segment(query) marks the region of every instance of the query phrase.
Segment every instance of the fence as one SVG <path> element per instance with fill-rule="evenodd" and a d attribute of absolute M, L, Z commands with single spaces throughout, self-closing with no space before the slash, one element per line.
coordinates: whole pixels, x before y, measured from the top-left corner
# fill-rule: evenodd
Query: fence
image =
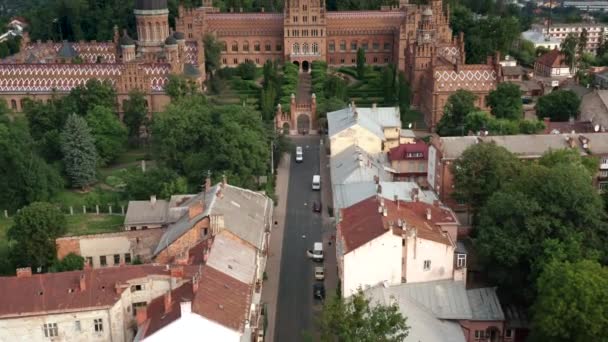
<path fill-rule="evenodd" d="M 76 214 L 92 214 L 99 215 L 103 214 L 124 216 L 127 209 L 125 205 L 107 204 L 109 205 L 101 205 L 97 205 L 67 206 L 60 205 L 56 206 L 59 210 L 65 214 L 72 216 Z M 16 214 L 20 212 L 20 209 L 17 209 L 15 213 L 10 213 L 9 210 L 3 210 L 2 218 L 7 219 L 11 217 L 11 214 Z"/>

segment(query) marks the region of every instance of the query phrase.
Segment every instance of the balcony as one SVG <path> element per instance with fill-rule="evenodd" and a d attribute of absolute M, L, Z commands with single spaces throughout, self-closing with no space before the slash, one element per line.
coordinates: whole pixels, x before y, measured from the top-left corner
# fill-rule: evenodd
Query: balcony
<path fill-rule="evenodd" d="M 305 53 L 301 52 L 297 53 L 292 52 L 290 55 L 290 57 L 294 58 L 295 57 L 316 57 L 320 56 L 320 53 L 318 52 L 311 52 Z"/>

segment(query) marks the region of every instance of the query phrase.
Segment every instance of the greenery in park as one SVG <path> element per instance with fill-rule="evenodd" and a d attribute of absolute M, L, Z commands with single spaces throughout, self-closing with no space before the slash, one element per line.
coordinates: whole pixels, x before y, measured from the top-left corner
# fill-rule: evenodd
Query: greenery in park
<path fill-rule="evenodd" d="M 491 113 L 497 118 L 501 118 L 513 120 L 521 119 L 523 116 L 523 106 L 521 98 L 522 93 L 518 85 L 513 83 L 500 83 L 495 90 L 491 91 L 486 98 L 487 105 L 491 107 Z"/>
<path fill-rule="evenodd" d="M 63 181 L 55 168 L 45 162 L 35 151 L 35 143 L 29 133 L 27 124 L 21 119 L 13 121 L 9 120 L 6 114 L 9 112 L 4 102 L 0 102 L 0 209 L 14 211 L 32 202 L 48 200 L 63 188 Z"/>
<path fill-rule="evenodd" d="M 5 41 L 0 43 L 0 58 L 4 58 L 19 52 L 20 48 L 21 37 L 12 37 L 10 38 L 9 38 Z"/>
<path fill-rule="evenodd" d="M 326 117 L 327 113 L 345 108 L 347 106 L 346 102 L 347 98 L 347 88 L 346 81 L 337 74 L 335 73 L 330 73 L 326 62 L 320 61 L 314 61 L 311 66 L 312 90 L 316 97 L 318 114 L 320 127 L 324 129 L 326 128 Z"/>
<path fill-rule="evenodd" d="M 145 94 L 139 90 L 134 89 L 129 92 L 129 98 L 124 101 L 123 106 L 123 121 L 128 130 L 128 136 L 131 138 L 138 138 L 142 125 L 147 125 L 147 118 L 148 108 L 146 103 Z"/>
<path fill-rule="evenodd" d="M 324 304 L 320 319 L 321 341 L 368 341 L 401 342 L 408 336 L 410 328 L 407 324 L 407 318 L 401 314 L 397 305 L 385 305 L 378 303 L 372 303 L 361 290 L 346 299 L 337 295 L 330 297 Z"/>
<path fill-rule="evenodd" d="M 98 157 L 98 161 L 99 165 L 106 165 L 112 162 L 121 154 L 125 152 L 127 144 L 127 129 L 112 110 L 107 107 L 97 105 L 90 110 L 86 115 L 86 120 L 93 136 Z"/>
<path fill-rule="evenodd" d="M 291 97 L 292 94 L 296 94 L 298 84 L 299 76 L 299 70 L 297 66 L 291 63 L 285 63 L 283 66 L 283 75 L 281 84 L 280 89 L 280 94 L 279 103 L 281 104 L 283 112 L 289 112 L 290 109 Z"/>
<path fill-rule="evenodd" d="M 175 75 L 171 74 L 173 75 L 169 75 L 169 79 L 164 89 L 167 94 L 173 101 L 186 97 L 201 95 L 198 85 L 191 79 L 184 76 Z"/>
<path fill-rule="evenodd" d="M 445 106 L 443 115 L 437 125 L 437 133 L 442 136 L 455 135 L 464 135 L 464 128 L 462 125 L 467 114 L 479 110 L 475 105 L 475 101 L 477 100 L 477 96 L 466 90 L 459 89 L 449 97 Z"/>
<path fill-rule="evenodd" d="M 474 215 L 475 236 L 474 243 L 481 263 L 490 279 L 501 285 L 500 289 L 509 299 L 531 304 L 540 292 L 534 285 L 545 264 L 554 257 L 564 261 L 573 261 L 579 258 L 603 258 L 603 247 L 608 242 L 606 236 L 607 228 L 603 220 L 605 214 L 602 200 L 592 185 L 592 175 L 597 169 L 597 160 L 593 166 L 573 150 L 548 152 L 536 163 L 523 163 L 503 148 L 490 143 L 482 143 L 470 146 L 453 165 L 455 197 L 472 207 Z"/>
<path fill-rule="evenodd" d="M 84 263 L 85 261 L 83 257 L 72 252 L 60 260 L 56 260 L 53 264 L 50 269 L 53 272 L 60 272 L 80 270 L 84 269 Z"/>
<path fill-rule="evenodd" d="M 566 262 L 552 261 L 545 266 L 537 281 L 538 297 L 533 307 L 533 324 L 532 335 L 537 340 L 584 342 L 585 341 L 599 341 L 608 336 L 608 268 L 595 261 L 587 260 L 579 260 L 574 262 Z"/>
<path fill-rule="evenodd" d="M 256 66 L 254 62 L 250 60 L 248 60 L 238 65 L 237 70 L 238 73 L 242 79 L 247 80 L 254 80 L 256 76 Z"/>
<path fill-rule="evenodd" d="M 35 202 L 23 208 L 14 218 L 13 224 L 9 229 L 7 233 L 8 240 L 12 240 L 10 252 L 11 258 L 15 266 L 20 267 L 30 266 L 34 269 L 38 267 L 46 268 L 54 261 L 56 253 L 56 248 L 55 239 L 63 235 L 65 231 L 66 220 L 64 215 L 55 207 L 49 203 L 41 202 Z"/>
<path fill-rule="evenodd" d="M 159 162 L 185 176 L 191 184 L 200 184 L 201 177 L 210 169 L 217 178 L 224 172 L 229 178 L 231 184 L 252 188 L 256 185 L 256 177 L 266 175 L 268 170 L 269 145 L 266 129 L 262 121 L 260 113 L 250 107 L 236 106 L 210 106 L 203 97 L 185 97 L 170 104 L 164 113 L 157 114 L 153 124 L 153 143 Z"/>
<path fill-rule="evenodd" d="M 366 67 L 365 58 L 365 51 L 362 47 L 357 50 L 356 59 L 356 66 L 357 74 L 359 79 L 363 79 L 365 76 Z"/>
<path fill-rule="evenodd" d="M 96 168 L 98 160 L 98 156 L 93 137 L 85 119 L 72 113 L 68 118 L 60 137 L 61 145 L 61 149 L 64 157 L 63 160 L 66 173 L 70 181 L 71 187 L 86 189 L 96 181 Z"/>
<path fill-rule="evenodd" d="M 572 90 L 557 90 L 540 97 L 536 105 L 536 109 L 537 115 L 540 119 L 548 117 L 553 121 L 567 121 L 571 118 L 576 118 L 581 101 L 579 97 Z"/>
<path fill-rule="evenodd" d="M 213 73 L 221 67 L 221 59 L 222 43 L 217 40 L 213 35 L 209 34 L 203 37 L 203 41 L 205 60 L 205 68 L 207 73 Z"/>
<path fill-rule="evenodd" d="M 170 196 L 177 194 L 183 194 L 188 192 L 188 187 L 187 180 L 183 177 L 179 176 L 175 171 L 164 168 L 156 168 L 142 172 L 140 168 L 135 167 L 128 170 L 123 176 L 126 185 L 124 191 L 127 196 L 130 200 L 145 200 L 149 199 L 151 195 L 155 195 L 160 198 L 170 198 Z"/>

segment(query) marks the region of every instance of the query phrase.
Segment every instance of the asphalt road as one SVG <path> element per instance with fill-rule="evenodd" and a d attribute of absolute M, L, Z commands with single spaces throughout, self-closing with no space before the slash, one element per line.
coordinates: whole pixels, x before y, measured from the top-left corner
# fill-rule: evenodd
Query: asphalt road
<path fill-rule="evenodd" d="M 322 235 L 321 228 L 322 222 L 320 213 L 312 212 L 312 202 L 320 199 L 320 192 L 312 190 L 312 179 L 314 174 L 319 174 L 319 137 L 297 137 L 292 140 L 294 146 L 303 146 L 303 162 L 295 163 L 295 149 L 292 156 L 290 171 L 287 206 L 282 254 L 275 332 L 274 336 L 276 342 L 304 341 L 303 334 L 309 334 L 313 332 L 313 309 L 318 310 L 320 303 L 313 298 L 312 287 L 315 280 L 313 270 L 316 263 L 306 257 L 306 249 L 312 249 L 314 242 L 320 242 Z"/>

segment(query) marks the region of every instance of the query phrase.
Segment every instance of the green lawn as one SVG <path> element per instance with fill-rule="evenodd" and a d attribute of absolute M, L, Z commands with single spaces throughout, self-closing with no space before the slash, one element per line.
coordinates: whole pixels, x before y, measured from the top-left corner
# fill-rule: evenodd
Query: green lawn
<path fill-rule="evenodd" d="M 122 230 L 122 225 L 124 221 L 124 217 L 119 215 L 111 215 L 79 214 L 73 216 L 67 215 L 67 232 L 65 236 L 98 234 L 101 233 L 117 232 Z"/>

